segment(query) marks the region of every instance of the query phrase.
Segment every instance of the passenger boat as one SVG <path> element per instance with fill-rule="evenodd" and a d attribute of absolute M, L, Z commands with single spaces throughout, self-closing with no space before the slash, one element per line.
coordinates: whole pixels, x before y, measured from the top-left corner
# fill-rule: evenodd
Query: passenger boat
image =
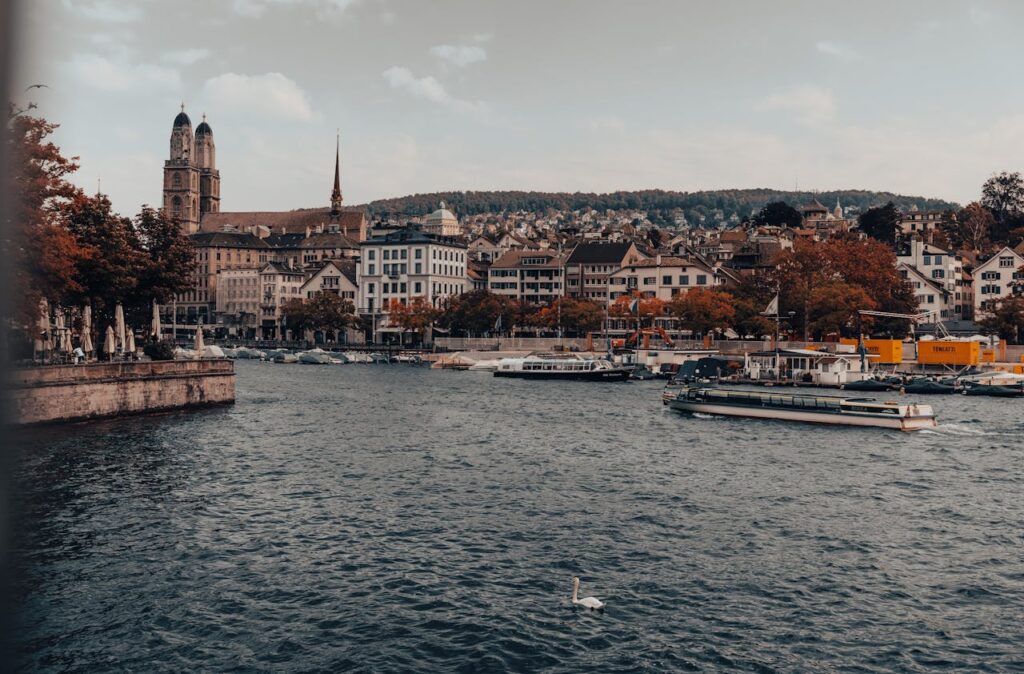
<path fill-rule="evenodd" d="M 604 358 L 586 357 L 577 354 L 536 354 L 521 358 L 503 358 L 494 372 L 494 376 L 544 380 L 549 379 L 562 379 L 588 381 L 624 381 L 630 377 L 633 368 L 618 367 Z"/>
<path fill-rule="evenodd" d="M 910 431 L 937 426 L 935 415 L 930 405 L 904 404 L 893 402 L 876 402 L 872 399 L 752 391 L 697 387 L 685 387 L 679 390 L 668 387 L 663 395 L 663 403 L 677 411 L 718 415 L 843 425 L 882 427 Z"/>

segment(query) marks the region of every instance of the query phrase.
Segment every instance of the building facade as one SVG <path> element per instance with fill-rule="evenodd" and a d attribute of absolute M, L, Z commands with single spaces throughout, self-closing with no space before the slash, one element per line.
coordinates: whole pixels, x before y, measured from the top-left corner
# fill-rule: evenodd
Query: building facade
<path fill-rule="evenodd" d="M 639 252 L 632 242 L 613 243 L 595 242 L 586 242 L 576 245 L 566 261 L 565 277 L 566 283 L 566 295 L 602 302 L 608 301 L 608 278 L 615 271 L 644 257 Z"/>
<path fill-rule="evenodd" d="M 357 309 L 361 314 L 374 316 L 386 312 L 391 302 L 396 301 L 404 304 L 414 297 L 423 297 L 436 307 L 443 306 L 449 298 L 467 292 L 469 285 L 467 274 L 467 246 L 457 239 L 430 234 L 414 228 L 404 228 L 379 237 L 374 237 L 361 242 L 358 270 L 358 296 Z"/>
<path fill-rule="evenodd" d="M 620 297 L 638 292 L 645 298 L 655 298 L 665 301 L 670 301 L 681 292 L 685 292 L 693 288 L 710 288 L 725 284 L 725 277 L 712 268 L 698 261 L 684 258 L 658 255 L 654 258 L 636 260 L 609 275 L 606 301 L 610 304 Z"/>
<path fill-rule="evenodd" d="M 961 320 L 971 315 L 971 307 L 965 307 L 965 283 L 962 260 L 959 256 L 924 242 L 920 236 L 913 236 L 897 253 L 897 264 L 912 267 L 922 276 L 930 281 L 937 287 L 941 288 L 946 299 L 935 304 L 941 319 L 948 320 Z M 928 310 L 923 304 L 921 309 Z M 909 275 L 900 273 L 905 277 Z"/>
<path fill-rule="evenodd" d="M 564 294 L 565 287 L 564 282 L 565 257 L 552 250 L 510 250 L 494 261 L 488 270 L 487 288 L 489 292 L 532 304 L 549 305 Z"/>
<path fill-rule="evenodd" d="M 260 298 L 260 339 L 285 339 L 289 337 L 284 322 L 284 307 L 290 300 L 301 299 L 301 288 L 306 278 L 300 269 L 292 268 L 276 262 L 269 262 L 259 270 Z"/>
<path fill-rule="evenodd" d="M 1024 256 L 1009 247 L 1005 247 L 987 260 L 977 265 L 973 271 L 975 319 L 982 318 L 990 314 L 1001 301 L 1015 294 L 1024 284 Z"/>

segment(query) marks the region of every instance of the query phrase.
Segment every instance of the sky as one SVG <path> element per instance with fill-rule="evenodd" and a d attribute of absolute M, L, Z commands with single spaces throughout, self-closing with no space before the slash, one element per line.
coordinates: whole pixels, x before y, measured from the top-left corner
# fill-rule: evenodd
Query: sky
<path fill-rule="evenodd" d="M 222 185 L 222 210 L 279 210 L 329 205 L 336 134 L 340 134 L 344 203 L 446 190 L 604 191 L 657 188 L 689 191 L 733 188 L 868 189 L 970 202 L 993 172 L 1024 169 L 1024 93 L 1018 68 L 1024 61 L 1024 4 L 1015 0 L 910 1 L 616 0 L 442 0 L 34 0 L 23 3 L 18 46 L 21 60 L 11 98 L 19 103 L 34 101 L 40 114 L 61 125 L 54 138 L 67 154 L 81 157 L 76 182 L 94 192 L 98 179 L 120 212 L 135 213 L 141 204 L 158 204 L 171 126 L 182 102 L 196 127 L 205 113 L 213 130 Z"/>

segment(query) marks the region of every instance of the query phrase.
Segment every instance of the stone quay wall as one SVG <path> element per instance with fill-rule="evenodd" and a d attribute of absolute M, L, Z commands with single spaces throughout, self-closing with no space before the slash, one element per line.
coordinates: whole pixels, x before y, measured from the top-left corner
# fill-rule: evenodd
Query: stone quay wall
<path fill-rule="evenodd" d="M 233 362 L 225 359 L 97 363 L 80 365 L 48 366 L 13 370 L 9 379 L 8 392 L 12 422 L 18 425 L 67 422 L 96 418 L 231 403 L 235 401 L 235 376 Z"/>

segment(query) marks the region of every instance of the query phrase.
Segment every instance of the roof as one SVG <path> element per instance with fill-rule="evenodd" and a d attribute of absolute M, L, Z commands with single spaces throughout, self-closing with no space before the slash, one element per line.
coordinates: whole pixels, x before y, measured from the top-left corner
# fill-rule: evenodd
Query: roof
<path fill-rule="evenodd" d="M 321 233 L 314 233 L 300 241 L 299 248 L 337 248 L 358 249 L 358 242 L 339 232 L 325 232 Z"/>
<path fill-rule="evenodd" d="M 188 115 L 182 110 L 175 118 L 173 124 L 174 128 L 177 128 L 186 126 L 191 127 L 191 121 Z"/>
<path fill-rule="evenodd" d="M 520 250 L 516 249 L 507 251 L 491 264 L 491 269 L 500 269 L 517 267 L 521 266 L 538 267 L 559 267 L 565 260 L 559 257 L 557 253 L 549 250 Z M 540 258 L 542 257 L 547 259 L 543 264 L 537 264 L 525 265 L 521 262 L 525 258 Z"/>
<path fill-rule="evenodd" d="M 291 268 L 280 262 L 272 261 L 260 269 L 260 274 L 268 272 L 290 275 L 304 276 L 302 270 L 295 268 Z"/>
<path fill-rule="evenodd" d="M 195 133 L 196 137 L 208 135 L 212 135 L 212 129 L 209 125 L 204 119 L 196 129 Z"/>
<path fill-rule="evenodd" d="M 343 259 L 331 259 L 323 260 L 306 265 L 304 269 L 305 273 L 310 274 L 309 279 L 314 277 L 328 266 L 333 266 L 354 285 L 357 285 L 356 264 L 354 260 L 341 258 Z"/>
<path fill-rule="evenodd" d="M 803 206 L 801 210 L 805 212 L 822 211 L 828 212 L 828 208 L 822 204 L 816 199 L 814 199 L 809 202 Z"/>
<path fill-rule="evenodd" d="M 210 231 L 221 230 L 226 224 L 241 228 L 263 225 L 280 234 L 282 227 L 286 233 L 304 233 L 306 227 L 314 228 L 320 225 L 326 226 L 334 221 L 329 207 L 273 212 L 209 212 L 202 215 L 200 231 Z M 365 213 L 361 208 L 356 207 L 343 209 L 336 220 L 342 229 L 359 229 L 365 223 Z"/>
<path fill-rule="evenodd" d="M 567 261 L 570 264 L 586 264 L 599 263 L 620 264 L 626 256 L 633 244 L 629 242 L 618 242 L 614 243 L 600 242 L 585 242 L 579 244 L 574 248 Z"/>
<path fill-rule="evenodd" d="M 197 247 L 211 247 L 244 248 L 254 249 L 259 248 L 265 249 L 270 247 L 267 242 L 251 233 L 245 232 L 215 231 L 217 232 L 201 232 L 190 235 L 191 242 Z"/>
<path fill-rule="evenodd" d="M 661 267 L 684 266 L 698 265 L 711 267 L 701 262 L 676 256 L 670 256 L 662 255 L 659 263 L 658 258 L 650 258 L 638 260 L 623 266 L 630 267 L 654 268 Z"/>
<path fill-rule="evenodd" d="M 467 248 L 466 244 L 456 238 L 432 234 L 418 229 L 408 227 L 395 230 L 382 235 L 373 237 L 361 242 L 361 245 L 384 245 L 418 243 L 433 243 L 462 248 Z"/>

